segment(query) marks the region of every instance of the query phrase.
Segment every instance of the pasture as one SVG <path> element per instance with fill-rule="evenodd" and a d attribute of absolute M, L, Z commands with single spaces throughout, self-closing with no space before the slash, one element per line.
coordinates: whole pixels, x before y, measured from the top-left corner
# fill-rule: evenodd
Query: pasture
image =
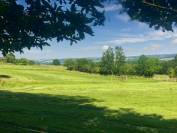
<path fill-rule="evenodd" d="M 93 74 L 89 74 L 72 71 L 67 71 L 64 67 L 44 66 L 26 66 L 4 65 L 0 65 L 0 132 L 43 132 L 56 133 L 54 132 L 63 133 L 177 133 L 177 82 L 173 82 L 160 80 L 148 79 L 140 77 L 138 78 L 133 78 L 129 77 L 127 81 L 125 81 L 113 76 L 102 76 Z"/>

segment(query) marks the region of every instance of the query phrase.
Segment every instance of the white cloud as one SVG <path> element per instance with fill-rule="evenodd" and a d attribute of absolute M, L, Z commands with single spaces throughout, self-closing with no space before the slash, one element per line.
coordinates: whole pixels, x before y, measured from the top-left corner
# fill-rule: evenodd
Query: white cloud
<path fill-rule="evenodd" d="M 121 21 L 126 22 L 130 21 L 130 17 L 125 13 L 121 14 L 118 14 L 116 17 L 117 19 Z"/>
<path fill-rule="evenodd" d="M 177 39 L 173 39 L 172 42 L 173 45 L 177 45 Z"/>
<path fill-rule="evenodd" d="M 76 48 L 72 50 L 75 51 L 81 51 L 79 52 L 86 51 L 94 51 L 101 50 L 103 48 L 101 46 L 97 45 L 92 45 L 94 46 L 89 46 L 80 48 Z"/>
<path fill-rule="evenodd" d="M 116 4 L 108 4 L 107 6 L 106 4 L 104 9 L 106 12 L 117 11 L 118 11 L 122 9 L 122 7 L 119 3 L 118 5 Z"/>
<path fill-rule="evenodd" d="M 104 45 L 102 48 L 104 52 L 106 50 L 110 47 L 108 45 Z"/>
<path fill-rule="evenodd" d="M 161 45 L 159 44 L 154 44 L 152 45 L 148 46 L 150 47 L 146 47 L 143 49 L 147 52 L 150 52 L 160 50 L 161 49 Z"/>
<path fill-rule="evenodd" d="M 132 44 L 143 43 L 153 41 L 160 41 L 168 39 L 172 39 L 177 37 L 177 33 L 166 32 L 158 31 L 152 31 L 154 32 L 150 32 L 146 34 L 132 35 L 128 34 L 126 35 L 120 36 L 112 40 L 105 42 L 108 43 L 112 45 L 119 45 Z"/>

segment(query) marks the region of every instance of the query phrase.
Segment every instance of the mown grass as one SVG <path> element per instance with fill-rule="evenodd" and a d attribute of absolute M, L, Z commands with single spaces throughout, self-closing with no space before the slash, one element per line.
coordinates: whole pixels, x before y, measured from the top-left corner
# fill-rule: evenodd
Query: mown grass
<path fill-rule="evenodd" d="M 127 81 L 119 79 L 120 78 L 109 76 L 104 76 L 67 71 L 63 67 L 45 66 L 26 66 L 2 65 L 0 67 L 0 132 L 48 132 L 55 133 L 53 132 L 66 133 L 177 133 L 177 83 L 151 79 L 129 77 Z"/>

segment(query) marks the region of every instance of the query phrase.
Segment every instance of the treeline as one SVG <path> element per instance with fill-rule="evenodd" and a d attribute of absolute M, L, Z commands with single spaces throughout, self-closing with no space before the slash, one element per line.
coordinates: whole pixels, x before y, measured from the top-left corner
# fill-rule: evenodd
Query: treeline
<path fill-rule="evenodd" d="M 99 73 L 100 69 L 99 71 L 100 68 L 99 63 L 94 62 L 91 60 L 83 58 L 84 59 L 68 59 L 64 61 L 64 66 L 66 66 L 68 70 L 74 70 L 82 72 L 95 73 Z"/>
<path fill-rule="evenodd" d="M 176 78 L 177 76 L 177 55 L 174 60 L 165 61 L 152 57 L 148 57 L 144 55 L 140 56 L 138 60 L 132 61 L 126 60 L 126 58 L 123 50 L 121 47 L 117 47 L 114 49 L 110 47 L 108 49 L 103 52 L 103 55 L 100 62 L 95 62 L 91 60 L 87 59 L 68 59 L 64 61 L 64 66 L 66 66 L 68 70 L 74 70 L 82 72 L 95 73 L 99 73 L 103 75 L 115 75 L 119 76 L 124 75 L 136 75 L 140 76 L 151 77 L 155 74 L 163 74 L 168 75 L 172 78 Z"/>
<path fill-rule="evenodd" d="M 8 54 L 3 58 L 0 59 L 0 62 L 3 63 L 7 63 L 19 65 L 33 65 L 36 63 L 32 60 L 31 60 L 24 58 L 16 59 L 15 55 L 11 53 Z"/>

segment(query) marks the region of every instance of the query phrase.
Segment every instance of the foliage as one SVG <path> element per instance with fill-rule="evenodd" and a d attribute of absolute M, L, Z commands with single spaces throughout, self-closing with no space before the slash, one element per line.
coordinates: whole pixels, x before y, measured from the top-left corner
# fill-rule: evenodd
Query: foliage
<path fill-rule="evenodd" d="M 81 59 L 68 59 L 64 61 L 64 66 L 66 66 L 68 70 L 74 70 L 82 72 L 93 73 L 98 73 L 99 71 L 98 63 L 92 62 L 94 61 L 87 59 L 83 58 Z"/>
<path fill-rule="evenodd" d="M 12 53 L 10 53 L 6 55 L 5 58 L 6 62 L 9 63 L 15 63 L 16 59 L 14 54 Z"/>
<path fill-rule="evenodd" d="M 75 60 L 71 59 L 66 59 L 64 62 L 64 66 L 67 67 L 67 70 L 75 70 L 75 64 L 76 64 Z"/>
<path fill-rule="evenodd" d="M 168 74 L 170 78 L 175 78 L 176 76 L 175 69 L 171 68 L 169 68 L 168 73 Z"/>
<path fill-rule="evenodd" d="M 110 46 L 103 54 L 102 59 L 101 57 L 100 68 L 100 73 L 106 75 L 113 74 L 114 72 L 114 52 L 112 48 Z"/>
<path fill-rule="evenodd" d="M 52 62 L 53 65 L 61 65 L 60 60 L 58 59 L 54 59 Z"/>
<path fill-rule="evenodd" d="M 129 15 L 132 20 L 137 20 L 137 21 L 145 23 L 149 25 L 149 27 L 153 27 L 156 29 L 161 29 L 164 31 L 173 31 L 174 25 L 177 25 L 177 14 L 176 16 L 177 10 L 177 1 L 175 0 L 117 0 L 122 6 L 122 11 L 120 11 L 126 13 Z"/>
<path fill-rule="evenodd" d="M 137 74 L 141 75 L 142 76 L 152 77 L 154 74 L 159 74 L 161 69 L 160 62 L 160 60 L 159 59 L 150 57 L 145 57 L 147 56 L 144 55 L 140 56 L 140 57 L 138 61 L 137 68 Z"/>
<path fill-rule="evenodd" d="M 122 47 L 117 47 L 115 48 L 115 52 L 114 67 L 114 74 L 119 75 L 121 75 L 123 72 L 122 67 L 123 69 L 123 66 L 125 63 L 126 58 L 123 50 Z"/>
<path fill-rule="evenodd" d="M 16 59 L 15 64 L 18 65 L 34 65 L 36 63 L 34 61 L 24 58 L 20 58 L 22 59 Z"/>
<path fill-rule="evenodd" d="M 24 48 L 28 48 L 29 49 L 33 47 L 37 47 L 42 48 L 49 45 L 48 40 L 55 38 L 59 41 L 68 40 L 72 43 L 85 39 L 85 34 L 93 35 L 92 26 L 103 25 L 104 19 L 103 5 L 101 4 L 101 0 L 58 0 L 24 0 L 20 2 L 17 0 L 1 0 L 0 3 L 0 50 L 4 56 L 8 53 L 17 51 L 22 53 Z"/>
<path fill-rule="evenodd" d="M 136 75 L 137 74 L 136 71 L 137 64 L 128 63 L 128 62 L 124 64 L 121 69 L 122 69 L 122 74 L 127 75 Z"/>

